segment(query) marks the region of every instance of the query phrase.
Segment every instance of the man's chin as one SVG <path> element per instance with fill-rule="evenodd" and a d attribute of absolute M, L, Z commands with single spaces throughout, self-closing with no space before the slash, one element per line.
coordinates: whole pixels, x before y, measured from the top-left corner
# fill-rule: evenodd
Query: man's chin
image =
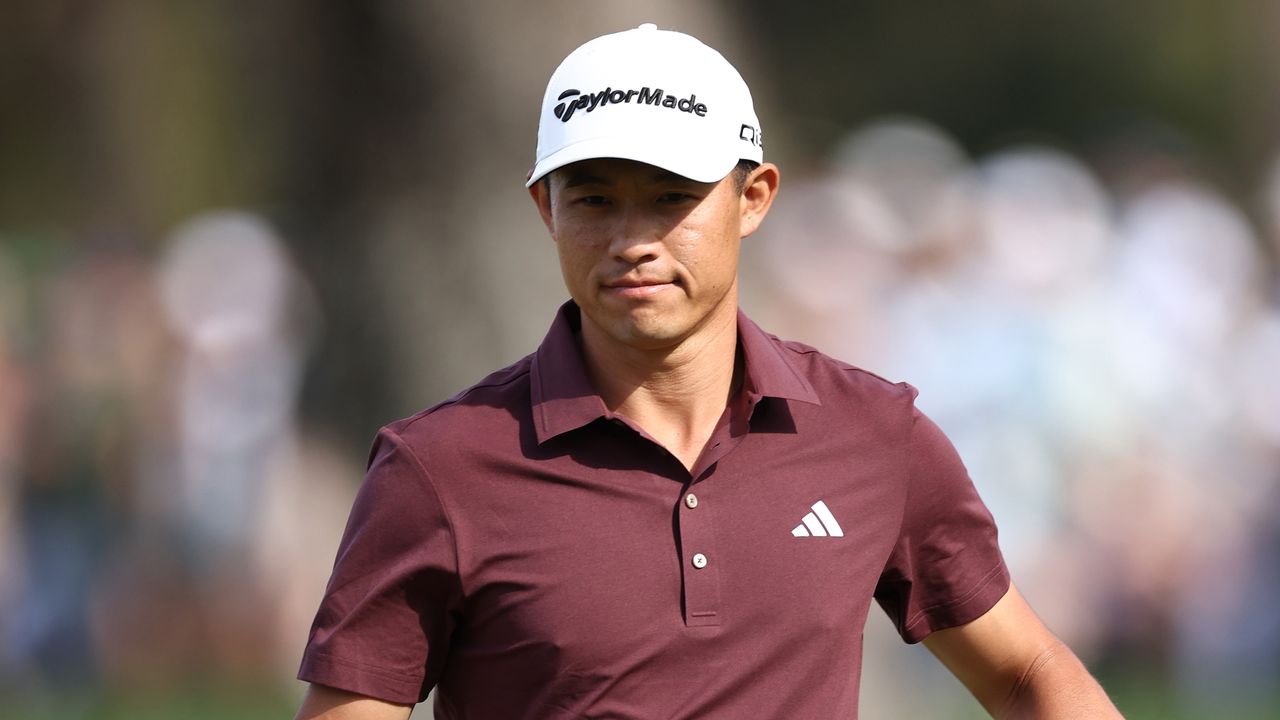
<path fill-rule="evenodd" d="M 631 317 L 617 320 L 606 326 L 606 332 L 614 341 L 637 350 L 654 351 L 672 348 L 680 343 L 688 333 L 668 318 L 651 317 Z"/>
<path fill-rule="evenodd" d="M 591 323 L 601 338 L 624 347 L 647 352 L 673 349 L 686 340 L 697 327 L 697 323 L 678 307 L 659 307 L 655 305 L 647 307 L 632 307 L 620 312 L 615 308 L 597 306 L 588 311 L 584 311 L 584 319 Z"/>
<path fill-rule="evenodd" d="M 643 325 L 639 326 L 631 326 L 624 328 L 614 336 L 616 340 L 638 350 L 654 351 L 672 348 L 680 343 L 684 338 L 684 334 L 680 333 L 669 327 L 655 327 Z"/>

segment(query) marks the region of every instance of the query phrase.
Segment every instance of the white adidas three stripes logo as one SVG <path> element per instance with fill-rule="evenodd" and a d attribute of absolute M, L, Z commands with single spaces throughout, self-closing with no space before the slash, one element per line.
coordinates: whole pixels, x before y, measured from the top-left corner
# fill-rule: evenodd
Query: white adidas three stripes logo
<path fill-rule="evenodd" d="M 796 537 L 824 537 L 828 536 L 835 537 L 843 537 L 843 530 L 824 502 L 820 500 L 811 506 L 812 512 L 807 513 L 803 518 L 801 524 L 796 526 L 790 533 Z"/>

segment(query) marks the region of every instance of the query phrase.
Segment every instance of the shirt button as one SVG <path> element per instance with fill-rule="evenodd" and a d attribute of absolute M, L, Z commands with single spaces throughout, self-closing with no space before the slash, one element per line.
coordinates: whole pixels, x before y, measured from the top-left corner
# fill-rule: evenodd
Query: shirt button
<path fill-rule="evenodd" d="M 697 497 L 694 493 L 690 493 L 685 496 L 685 504 L 689 509 L 693 509 L 697 507 L 699 502 Z"/>
<path fill-rule="evenodd" d="M 707 557 L 701 553 L 697 553 L 692 556 L 691 561 L 693 566 L 698 569 L 705 568 L 708 562 Z"/>

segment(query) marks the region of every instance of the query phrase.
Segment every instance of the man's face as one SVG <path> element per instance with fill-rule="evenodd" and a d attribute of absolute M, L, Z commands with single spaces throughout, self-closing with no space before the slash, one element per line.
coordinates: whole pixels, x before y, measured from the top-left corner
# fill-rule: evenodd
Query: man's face
<path fill-rule="evenodd" d="M 549 184 L 537 183 L 530 189 L 556 245 L 566 286 L 583 313 L 583 321 L 618 342 L 637 349 L 652 350 L 672 348 L 707 326 L 736 316 L 738 259 L 741 238 L 755 230 L 772 196 L 772 187 L 764 203 L 749 199 L 755 189 L 750 183 L 745 193 L 738 192 L 733 174 L 717 183 L 699 183 L 644 163 L 615 159 L 593 159 L 572 164 L 551 173 Z"/>

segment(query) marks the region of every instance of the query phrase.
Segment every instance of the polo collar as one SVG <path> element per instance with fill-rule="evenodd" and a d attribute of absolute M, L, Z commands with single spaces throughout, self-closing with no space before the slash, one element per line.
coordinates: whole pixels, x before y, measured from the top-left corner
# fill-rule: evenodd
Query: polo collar
<path fill-rule="evenodd" d="M 531 402 L 537 442 L 541 444 L 554 437 L 589 424 L 597 419 L 613 417 L 593 385 L 587 372 L 578 339 L 581 323 L 580 309 L 571 299 L 560 307 L 546 336 L 534 355 L 531 364 Z M 751 399 L 771 397 L 821 404 L 811 385 L 794 366 L 776 338 L 766 333 L 739 309 L 737 318 L 739 340 L 744 362 L 744 390 Z"/>
<path fill-rule="evenodd" d="M 548 332 L 535 354 L 531 366 L 531 400 L 537 442 L 541 444 L 553 437 L 586 425 L 599 418 L 611 415 L 592 383 L 587 372 L 577 336 L 581 324 L 580 309 L 571 299 L 560 307 Z"/>
<path fill-rule="evenodd" d="M 800 401 L 817 405 L 822 405 L 817 394 L 810 383 L 796 367 L 778 338 L 764 331 L 739 309 L 737 318 L 739 341 L 744 361 L 744 387 L 750 400 L 768 397 Z"/>

